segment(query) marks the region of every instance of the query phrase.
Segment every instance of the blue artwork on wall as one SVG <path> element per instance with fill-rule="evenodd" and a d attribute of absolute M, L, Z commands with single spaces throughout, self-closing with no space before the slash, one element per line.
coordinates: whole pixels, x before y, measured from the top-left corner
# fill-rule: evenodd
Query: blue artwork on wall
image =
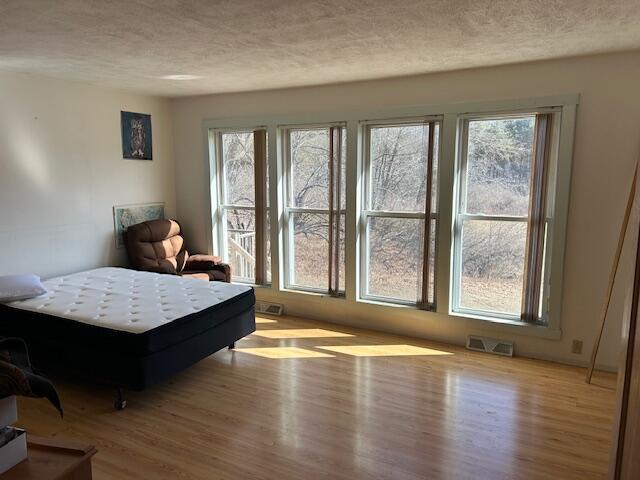
<path fill-rule="evenodd" d="M 121 123 L 122 139 L 123 159 L 152 160 L 152 139 L 151 116 L 146 114 L 121 111 Z"/>

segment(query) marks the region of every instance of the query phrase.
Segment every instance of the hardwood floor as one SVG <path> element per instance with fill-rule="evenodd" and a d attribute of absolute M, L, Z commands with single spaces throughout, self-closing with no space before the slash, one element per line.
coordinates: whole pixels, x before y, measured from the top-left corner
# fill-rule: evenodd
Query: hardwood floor
<path fill-rule="evenodd" d="M 108 389 L 83 387 L 56 380 L 66 411 L 64 421 L 43 400 L 21 399 L 19 403 L 19 423 L 34 434 L 65 437 L 95 444 L 99 452 L 94 458 L 94 479 L 418 479 L 599 479 L 606 475 L 615 397 L 615 376 L 599 373 L 592 386 L 584 384 L 584 369 L 524 359 L 499 357 L 414 339 L 291 318 L 278 318 L 258 324 L 259 332 L 237 343 L 235 351 L 221 351 L 163 384 L 143 392 L 127 393 L 128 407 L 123 411 L 113 410 L 114 391 Z"/>

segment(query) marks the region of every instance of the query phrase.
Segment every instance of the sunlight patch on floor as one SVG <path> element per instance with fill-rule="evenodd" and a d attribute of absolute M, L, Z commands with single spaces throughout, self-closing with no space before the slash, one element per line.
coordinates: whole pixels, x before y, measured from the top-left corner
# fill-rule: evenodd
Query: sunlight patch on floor
<path fill-rule="evenodd" d="M 323 329 L 276 329 L 272 330 L 263 330 L 257 331 L 253 334 L 263 338 L 276 339 L 312 338 L 346 337 L 353 337 L 353 335 L 340 332 Z"/>
<path fill-rule="evenodd" d="M 237 352 L 246 353 L 257 356 L 266 358 L 275 359 L 303 358 L 320 358 L 335 357 L 333 355 L 297 347 L 265 347 L 263 348 L 239 348 L 235 350 Z"/>
<path fill-rule="evenodd" d="M 404 344 L 402 345 L 364 345 L 342 346 L 318 346 L 317 348 L 343 354 L 355 356 L 428 356 L 451 355 L 453 353 L 428 348 L 413 346 Z"/>
<path fill-rule="evenodd" d="M 266 324 L 277 323 L 277 320 L 270 319 L 264 318 L 256 317 L 255 322 L 257 324 Z"/>

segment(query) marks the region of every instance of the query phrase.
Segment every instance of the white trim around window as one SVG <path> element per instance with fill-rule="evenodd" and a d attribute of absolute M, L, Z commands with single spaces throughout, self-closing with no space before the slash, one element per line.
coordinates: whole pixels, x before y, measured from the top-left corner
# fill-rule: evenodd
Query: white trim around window
<path fill-rule="evenodd" d="M 284 194 L 282 222 L 283 258 L 283 278 L 284 288 L 288 290 L 324 294 L 339 297 L 344 296 L 344 285 L 340 285 L 339 278 L 340 266 L 344 259 L 340 254 L 339 242 L 340 218 L 346 214 L 341 198 L 340 190 L 343 156 L 342 145 L 346 135 L 346 124 L 342 122 L 330 122 L 323 124 L 307 124 L 279 126 L 278 130 L 282 147 L 280 160 L 283 165 L 282 189 Z M 326 198 L 310 200 L 314 205 L 326 199 L 325 206 L 296 205 L 298 201 L 306 203 L 306 194 L 297 199 L 294 191 L 295 175 L 293 165 L 291 135 L 297 132 L 318 132 L 327 133 L 327 149 L 325 158 L 321 154 L 317 157 L 326 162 L 326 178 L 321 177 L 324 172 L 313 171 L 304 183 L 316 181 L 325 181 L 324 185 L 311 186 L 311 192 Z M 296 243 L 293 225 L 295 215 L 304 216 L 326 217 L 327 255 L 326 264 L 321 266 L 319 270 L 327 270 L 326 275 L 307 275 L 307 282 L 299 281 L 296 275 Z M 311 144 L 306 147 L 316 151 L 321 145 Z M 313 262 L 301 266 L 312 267 Z M 303 160 L 309 160 L 309 156 L 303 156 Z M 318 259 L 318 264 L 324 259 Z M 326 287 L 320 287 L 324 283 Z"/>
<path fill-rule="evenodd" d="M 233 128 L 211 129 L 209 135 L 212 168 L 215 169 L 215 175 L 211 175 L 210 187 L 212 202 L 212 233 L 216 238 L 216 254 L 232 265 L 232 278 L 234 282 L 256 285 L 268 285 L 270 281 L 269 276 L 265 234 L 269 231 L 264 222 L 270 213 L 269 204 L 265 196 L 266 184 L 257 180 L 264 176 L 266 163 L 266 146 L 267 140 L 265 127 Z M 254 151 L 251 168 L 254 172 L 253 198 L 242 203 L 228 201 L 226 180 L 223 135 L 251 134 Z M 228 215 L 242 215 L 246 213 L 253 219 L 250 231 L 228 229 Z M 249 253 L 235 241 L 235 249 L 229 249 L 230 233 L 235 233 L 238 239 L 243 238 L 251 246 Z M 230 250 L 235 252 L 237 258 L 230 259 Z"/>
<path fill-rule="evenodd" d="M 527 323 L 546 326 L 550 319 L 550 274 L 554 269 L 553 246 L 545 240 L 552 240 L 556 226 L 554 206 L 556 196 L 560 193 L 554 189 L 557 184 L 558 148 L 562 111 L 562 107 L 549 107 L 523 111 L 512 111 L 508 113 L 477 113 L 458 116 L 458 151 L 456 169 L 457 173 L 454 190 L 454 205 L 451 289 L 450 313 L 479 317 L 486 317 L 516 323 Z M 479 123 L 488 122 L 498 122 L 531 121 L 531 135 L 532 144 L 529 151 L 527 188 L 528 206 L 525 213 L 516 215 L 500 212 L 496 214 L 469 213 L 467 207 L 469 122 Z M 499 283 L 502 287 L 516 285 L 516 291 L 506 303 L 511 303 L 521 293 L 522 301 L 502 311 L 503 306 L 465 306 L 462 301 L 463 241 L 465 225 L 502 225 L 502 231 L 510 223 L 520 223 L 523 242 L 522 281 L 515 280 Z M 531 237 L 532 215 L 539 213 L 538 208 L 544 209 L 542 222 L 543 234 L 533 242 Z M 535 172 L 539 172 L 538 183 L 544 184 L 543 191 L 537 191 L 534 178 Z M 530 260 L 538 264 L 538 272 L 528 270 Z M 539 258 L 533 260 L 530 255 L 539 253 Z M 540 170 L 543 165 L 549 168 Z"/>
<path fill-rule="evenodd" d="M 409 306 L 429 310 L 435 310 L 435 292 L 430 292 L 429 284 L 433 273 L 433 286 L 437 283 L 435 263 L 432 273 L 430 269 L 431 255 L 437 256 L 437 245 L 431 252 L 431 223 L 435 224 L 434 234 L 437 239 L 438 227 L 438 214 L 436 205 L 432 205 L 433 156 L 440 157 L 439 142 L 434 145 L 434 130 L 441 128 L 441 116 L 422 116 L 422 117 L 367 121 L 360 122 L 362 146 L 362 207 L 359 224 L 360 252 L 360 267 L 359 274 L 360 282 L 359 299 L 382 303 L 390 303 Z M 427 191 L 421 193 L 426 205 L 420 207 L 415 206 L 398 211 L 375 209 L 373 203 L 372 171 L 374 167 L 371 156 L 372 129 L 394 129 L 398 127 L 426 127 L 428 140 L 424 138 L 422 146 L 425 166 L 424 178 L 418 179 L 424 182 Z M 417 279 L 418 284 L 415 293 L 415 300 L 396 296 L 371 293 L 370 281 L 370 225 L 373 218 L 382 219 L 397 220 L 401 219 L 422 221 L 421 232 L 422 238 L 418 247 L 421 253 L 416 261 L 418 270 Z M 435 185 L 436 196 L 437 198 L 437 185 Z M 428 215 L 429 220 L 425 221 Z"/>

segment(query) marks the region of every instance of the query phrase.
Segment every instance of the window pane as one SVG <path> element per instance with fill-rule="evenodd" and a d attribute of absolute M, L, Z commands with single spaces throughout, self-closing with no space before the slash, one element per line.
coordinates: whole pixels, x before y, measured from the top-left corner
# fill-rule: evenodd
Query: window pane
<path fill-rule="evenodd" d="M 254 155 L 253 132 L 222 133 L 222 150 L 224 177 L 225 203 L 231 205 L 254 205 L 255 194 L 254 183 Z"/>
<path fill-rule="evenodd" d="M 375 217 L 369 217 L 367 234 L 368 252 L 368 283 L 367 294 L 386 297 L 414 302 L 418 301 L 421 291 L 423 237 L 424 221 L 420 219 L 406 219 Z"/>
<path fill-rule="evenodd" d="M 460 295 L 460 308 L 508 314 L 519 316 L 521 310 L 527 222 L 518 222 L 471 220 L 464 222 L 462 231 Z"/>
<path fill-rule="evenodd" d="M 255 213 L 252 211 L 231 209 L 226 211 L 227 237 L 228 261 L 231 267 L 232 279 L 236 281 L 248 282 L 251 283 L 255 281 Z"/>
<path fill-rule="evenodd" d="M 329 229 L 328 214 L 291 213 L 290 221 L 291 236 L 293 240 L 290 250 L 291 259 L 293 262 L 290 275 L 290 284 L 297 286 L 307 287 L 328 290 L 328 268 L 329 256 L 328 235 Z"/>
<path fill-rule="evenodd" d="M 529 204 L 530 174 L 535 123 L 535 115 L 529 117 L 470 121 L 468 128 L 468 146 L 466 172 L 466 213 L 493 215 L 527 216 Z"/>
<path fill-rule="evenodd" d="M 329 172 L 328 168 L 329 158 L 329 128 L 324 129 L 302 130 L 292 130 L 290 134 L 291 178 L 292 193 L 291 205 L 297 207 L 320 208 L 327 209 L 329 205 L 328 201 L 329 185 Z"/>
<path fill-rule="evenodd" d="M 290 213 L 290 223 L 292 231 L 293 244 L 290 249 L 291 258 L 293 262 L 290 281 L 290 285 L 328 290 L 329 246 L 328 240 L 329 230 L 329 214 Z M 345 214 L 340 216 L 339 261 L 338 267 L 339 279 L 339 291 L 345 291 L 345 266 L 344 262 L 345 242 Z"/>
<path fill-rule="evenodd" d="M 429 125 L 413 125 L 374 127 L 370 128 L 370 185 L 371 191 L 370 208 L 374 210 L 401 211 L 424 212 L 426 196 L 426 172 L 428 145 Z"/>

